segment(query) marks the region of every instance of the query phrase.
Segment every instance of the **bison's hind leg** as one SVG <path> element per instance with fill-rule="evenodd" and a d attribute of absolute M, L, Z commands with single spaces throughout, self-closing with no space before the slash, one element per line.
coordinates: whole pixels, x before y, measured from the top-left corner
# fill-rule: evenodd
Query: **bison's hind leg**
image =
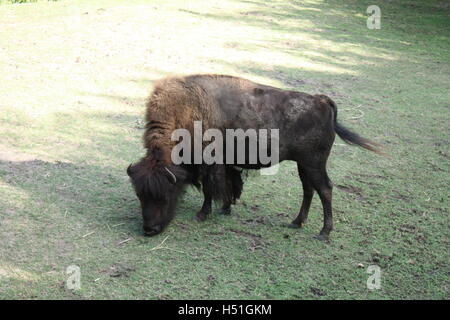
<path fill-rule="evenodd" d="M 322 205 L 323 209 L 323 227 L 319 234 L 316 237 L 317 239 L 322 240 L 329 240 L 329 235 L 333 228 L 332 209 L 332 184 L 327 174 L 325 167 L 321 169 L 313 170 L 310 171 L 311 179 L 314 189 L 318 192 Z"/>
<path fill-rule="evenodd" d="M 308 216 L 309 211 L 314 193 L 314 189 L 312 183 L 307 177 L 306 170 L 302 168 L 300 163 L 297 162 L 298 173 L 302 183 L 303 191 L 303 198 L 300 211 L 297 217 L 292 222 L 288 227 L 295 228 L 300 228 L 306 223 Z"/>
<path fill-rule="evenodd" d="M 311 167 L 298 163 L 298 170 L 302 183 L 304 196 L 299 214 L 295 220 L 291 223 L 290 227 L 301 227 L 306 222 L 313 195 L 313 191 L 316 190 L 322 203 L 324 220 L 323 228 L 316 238 L 320 240 L 328 240 L 330 232 L 333 228 L 332 213 L 332 184 L 326 172 L 326 161 L 323 165 Z"/>

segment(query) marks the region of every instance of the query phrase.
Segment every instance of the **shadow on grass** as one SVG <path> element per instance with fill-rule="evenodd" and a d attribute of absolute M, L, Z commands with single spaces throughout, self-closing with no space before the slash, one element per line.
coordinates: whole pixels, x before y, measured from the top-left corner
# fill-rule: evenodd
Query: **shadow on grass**
<path fill-rule="evenodd" d="M 381 34 L 367 28 L 366 23 L 368 15 L 366 11 L 370 3 L 356 0 L 343 2 L 338 0 L 331 0 L 319 3 L 304 3 L 300 1 L 294 1 L 278 3 L 269 3 L 265 1 L 238 1 L 234 3 L 254 6 L 247 10 L 241 9 L 240 11 L 231 13 L 221 11 L 216 13 L 205 13 L 181 9 L 179 10 L 190 14 L 212 19 L 259 27 L 263 29 L 269 29 L 283 33 L 291 33 L 306 32 L 311 37 L 321 40 L 350 44 L 370 43 L 370 47 L 382 50 L 386 50 L 386 43 L 398 43 L 405 36 L 409 37 L 413 33 L 426 38 L 435 35 L 449 33 L 447 12 L 449 7 L 442 2 L 437 1 L 419 2 L 404 1 L 386 2 L 381 3 L 383 29 L 389 31 Z M 432 44 L 442 48 L 442 43 L 437 42 Z"/>
<path fill-rule="evenodd" d="M 0 178 L 10 186 L 24 190 L 30 197 L 31 203 L 37 203 L 57 207 L 56 216 L 60 216 L 62 222 L 66 221 L 68 226 L 75 222 L 81 222 L 85 225 L 97 225 L 96 229 L 102 226 L 107 230 L 114 226 L 114 231 L 123 233 L 133 237 L 142 237 L 142 220 L 139 202 L 132 188 L 125 170 L 121 171 L 106 167 L 99 167 L 80 163 L 42 161 L 38 159 L 18 161 L 0 159 Z M 194 200 L 190 194 L 191 189 L 187 188 L 177 209 L 181 212 L 187 212 L 190 220 L 197 205 L 193 203 L 200 201 L 201 197 L 199 193 L 195 191 Z M 29 210 L 30 219 L 45 222 L 50 217 L 44 217 L 42 211 Z"/>
<path fill-rule="evenodd" d="M 232 48 L 238 51 L 252 53 L 261 50 L 271 50 L 314 66 L 319 66 L 321 70 L 313 70 L 300 64 L 295 69 L 281 61 L 272 64 L 269 58 L 264 66 L 251 61 L 233 62 L 217 60 L 211 55 L 211 60 L 235 70 L 237 74 L 245 72 L 251 75 L 274 77 L 287 87 L 302 87 L 302 80 L 329 77 L 329 84 L 342 82 L 342 78 L 350 75 L 354 77 L 353 81 L 358 78 L 367 82 L 367 87 L 381 86 L 377 78 L 373 79 L 372 74 L 380 72 L 380 66 L 386 67 L 389 73 L 389 64 L 400 59 L 412 62 L 417 59 L 409 53 L 405 58 L 405 52 L 412 52 L 426 48 L 433 52 L 434 47 L 438 53 L 448 41 L 443 41 L 443 35 L 448 34 L 448 26 L 443 6 L 433 2 L 419 4 L 406 1 L 382 4 L 383 14 L 383 26 L 381 30 L 369 30 L 366 25 L 367 16 L 366 11 L 368 4 L 355 1 L 327 1 L 319 4 L 295 2 L 273 4 L 262 1 L 234 1 L 238 4 L 246 3 L 251 7 L 238 9 L 234 12 L 222 11 L 202 12 L 179 9 L 192 15 L 220 22 L 229 22 L 233 24 L 258 28 L 262 34 L 273 32 L 261 39 L 241 39 L 237 42 L 230 41 L 224 44 L 224 48 Z M 300 79 L 295 79 L 299 73 L 305 76 Z M 418 23 L 418 16 L 426 18 Z M 337 72 L 331 70 L 336 68 Z M 271 69 L 275 72 L 267 71 Z"/>
<path fill-rule="evenodd" d="M 380 72 L 380 66 L 389 72 L 389 64 L 397 61 L 404 52 L 412 49 L 411 44 L 419 38 L 411 36 L 409 29 L 421 29 L 423 25 L 425 31 L 419 35 L 438 35 L 444 28 L 442 7 L 438 3 L 414 4 L 407 1 L 400 1 L 396 3 L 383 3 L 383 30 L 369 30 L 366 25 L 367 16 L 366 12 L 367 4 L 356 1 L 329 1 L 318 3 L 287 2 L 274 4 L 263 1 L 233 1 L 239 5 L 244 4 L 248 6 L 232 11 L 213 9 L 206 12 L 182 9 L 177 9 L 187 14 L 218 22 L 224 22 L 257 28 L 263 34 L 269 32 L 266 38 L 230 41 L 223 43 L 224 49 L 231 48 L 235 51 L 251 53 L 263 50 L 270 50 L 300 61 L 298 66 L 292 68 L 292 64 L 281 61 L 273 62 L 269 60 L 264 64 L 249 60 L 236 62 L 221 60 L 214 56 L 205 57 L 209 61 L 233 70 L 239 75 L 260 76 L 279 81 L 283 87 L 302 91 L 307 90 L 311 93 L 322 93 L 338 98 L 343 97 L 351 101 L 351 92 L 347 96 L 346 84 L 351 91 L 355 83 L 368 88 L 381 87 L 379 76 L 371 76 Z M 124 104 L 143 105 L 145 100 L 141 98 L 97 94 L 96 96 L 117 100 Z M 138 85 L 151 87 L 156 79 L 128 79 Z M 428 18 L 422 25 L 417 23 L 418 14 L 426 14 Z M 163 76 L 169 75 L 164 70 L 154 69 Z M 431 41 L 430 46 L 441 45 L 441 41 Z M 411 42 L 406 46 L 403 41 Z"/>
<path fill-rule="evenodd" d="M 0 175 L 5 182 L 14 187 L 21 188 L 29 194 L 32 202 L 37 202 L 56 206 L 61 216 L 67 216 L 68 224 L 73 219 L 91 224 L 105 224 L 112 225 L 123 224 L 119 230 L 123 232 L 136 234 L 140 233 L 141 221 L 139 204 L 126 178 L 125 169 L 122 174 L 113 170 L 84 164 L 76 164 L 58 161 L 53 162 L 38 160 L 16 161 L 0 160 Z M 35 212 L 33 218 L 40 220 L 39 212 Z"/>

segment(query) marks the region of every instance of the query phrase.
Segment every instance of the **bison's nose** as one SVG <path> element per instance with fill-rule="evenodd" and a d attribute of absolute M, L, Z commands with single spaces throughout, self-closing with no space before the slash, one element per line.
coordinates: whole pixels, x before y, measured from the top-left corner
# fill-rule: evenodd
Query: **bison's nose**
<path fill-rule="evenodd" d="M 160 225 L 157 225 L 149 227 L 144 226 L 144 235 L 147 236 L 153 236 L 160 233 L 162 229 L 162 226 Z"/>

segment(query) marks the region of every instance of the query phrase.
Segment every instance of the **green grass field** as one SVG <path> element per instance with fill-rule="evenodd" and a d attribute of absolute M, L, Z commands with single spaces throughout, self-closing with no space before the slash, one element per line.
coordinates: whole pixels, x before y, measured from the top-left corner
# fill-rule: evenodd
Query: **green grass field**
<path fill-rule="evenodd" d="M 0 4 L 0 299 L 234 299 L 449 299 L 449 207 L 450 7 L 447 1 L 328 0 L 288 1 L 121 1 L 115 0 L 73 1 Z M 144 153 L 141 140 L 145 99 L 155 80 L 170 74 L 222 73 L 235 75 L 282 88 L 329 95 L 338 105 L 340 122 L 360 133 L 385 145 L 389 159 L 348 145 L 337 138 L 328 165 L 334 188 L 335 229 L 328 244 L 312 238 L 322 228 L 322 208 L 316 194 L 307 226 L 299 231 L 284 227 L 298 214 L 302 191 L 294 163 L 284 162 L 278 175 L 248 177 L 242 198 L 231 216 L 212 215 L 203 225 L 192 220 L 203 199 L 199 192 L 188 189 L 178 208 L 176 218 L 163 234 L 150 238 L 142 237 L 140 207 L 124 170 Z M 368 30 L 366 8 L 373 4 L 381 7 L 381 30 Z M 368 265 L 381 267 L 381 289 L 369 290 L 366 285 Z M 68 290 L 66 268 L 72 265 L 80 266 L 81 289 Z"/>

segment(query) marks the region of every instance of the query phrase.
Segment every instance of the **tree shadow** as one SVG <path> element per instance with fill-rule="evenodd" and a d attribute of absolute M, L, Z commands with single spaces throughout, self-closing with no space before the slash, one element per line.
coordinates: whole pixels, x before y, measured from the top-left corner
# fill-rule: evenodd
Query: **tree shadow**
<path fill-rule="evenodd" d="M 121 172 L 114 168 L 96 166 L 79 162 L 75 163 L 60 161 L 44 161 L 39 159 L 16 161 L 11 159 L 5 160 L 0 157 L 0 179 L 11 187 L 21 189 L 28 195 L 31 203 L 44 203 L 49 205 L 56 206 L 58 216 L 69 225 L 73 222 L 99 226 L 106 225 L 108 229 L 112 226 L 116 226 L 114 231 L 136 236 L 141 236 L 142 221 L 140 205 L 126 173 L 126 166 Z M 192 202 L 201 201 L 192 197 L 189 189 L 182 195 L 187 202 L 179 206 L 180 212 L 194 212 L 195 208 Z M 35 218 L 40 219 L 40 212 L 32 213 L 32 220 Z M 7 211 L 10 206 L 5 202 Z"/>
<path fill-rule="evenodd" d="M 238 24 L 254 26 L 264 29 L 269 29 L 283 33 L 294 33 L 304 32 L 316 39 L 349 44 L 367 44 L 379 50 L 388 50 L 386 43 L 397 44 L 399 38 L 412 36 L 411 32 L 424 36 L 437 35 L 441 33 L 449 33 L 448 24 L 448 18 L 445 13 L 449 8 L 442 3 L 436 2 L 415 2 L 405 1 L 385 2 L 381 5 L 383 20 L 387 32 L 381 32 L 382 37 L 374 36 L 381 34 L 367 28 L 366 23 L 368 15 L 366 11 L 370 4 L 359 1 L 348 1 L 330 0 L 319 3 L 304 3 L 300 1 L 294 1 L 272 4 L 265 1 L 245 1 L 235 0 L 236 4 L 247 4 L 251 6 L 248 10 L 242 9 L 236 12 L 231 12 L 204 13 L 196 11 L 180 9 L 180 11 L 216 20 L 234 22 Z M 359 21 L 361 28 L 355 29 L 354 21 Z M 422 19 L 418 24 L 418 17 Z M 304 27 L 308 24 L 312 27 Z"/>
<path fill-rule="evenodd" d="M 58 209 L 59 215 L 64 216 L 70 213 L 67 217 L 68 226 L 70 220 L 82 221 L 91 224 L 106 224 L 110 225 L 123 224 L 120 229 L 122 232 L 135 233 L 140 232 L 140 211 L 139 204 L 128 181 L 124 168 L 123 172 L 118 172 L 109 168 L 103 168 L 85 164 L 64 162 L 59 161 L 53 162 L 36 159 L 24 161 L 0 160 L 0 175 L 3 181 L 9 185 L 23 190 L 28 194 L 31 201 L 55 205 Z"/>

